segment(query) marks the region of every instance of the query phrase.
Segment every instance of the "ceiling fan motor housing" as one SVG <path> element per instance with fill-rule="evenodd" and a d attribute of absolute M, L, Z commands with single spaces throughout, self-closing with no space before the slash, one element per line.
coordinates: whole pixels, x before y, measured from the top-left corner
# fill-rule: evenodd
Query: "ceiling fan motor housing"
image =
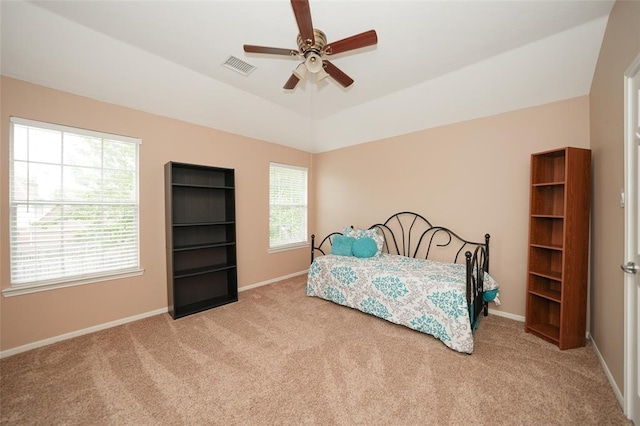
<path fill-rule="evenodd" d="M 311 40 L 303 40 L 299 33 L 297 37 L 297 41 L 300 53 L 306 56 L 306 52 L 311 50 L 320 55 L 327 41 L 326 36 L 322 30 L 314 29 L 314 33 L 315 43 L 310 45 Z"/>

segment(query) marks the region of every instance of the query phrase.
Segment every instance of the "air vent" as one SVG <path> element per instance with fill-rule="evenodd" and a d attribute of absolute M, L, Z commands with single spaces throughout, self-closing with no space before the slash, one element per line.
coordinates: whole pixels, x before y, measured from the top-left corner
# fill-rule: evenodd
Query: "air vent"
<path fill-rule="evenodd" d="M 246 76 L 256 69 L 256 67 L 237 58 L 233 56 L 229 56 L 229 57 L 222 65 L 237 72 Z"/>

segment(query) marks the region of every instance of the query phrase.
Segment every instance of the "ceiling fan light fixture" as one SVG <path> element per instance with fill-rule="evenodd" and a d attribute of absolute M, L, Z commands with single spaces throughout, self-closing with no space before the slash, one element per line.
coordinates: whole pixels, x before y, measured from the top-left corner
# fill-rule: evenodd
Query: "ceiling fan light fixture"
<path fill-rule="evenodd" d="M 293 74 L 300 80 L 304 79 L 307 73 L 307 68 L 305 64 L 306 63 L 301 63 L 294 69 Z"/>
<path fill-rule="evenodd" d="M 323 68 L 316 74 L 318 82 L 323 80 L 330 76 L 329 75 Z"/>
<path fill-rule="evenodd" d="M 306 67 L 308 71 L 315 74 L 323 70 L 323 66 L 321 57 L 317 53 L 312 52 L 307 55 L 305 62 Z"/>

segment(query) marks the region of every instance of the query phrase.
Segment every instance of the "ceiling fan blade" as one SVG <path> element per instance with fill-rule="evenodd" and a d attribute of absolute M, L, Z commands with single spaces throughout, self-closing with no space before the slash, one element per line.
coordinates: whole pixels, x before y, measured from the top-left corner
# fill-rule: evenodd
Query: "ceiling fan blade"
<path fill-rule="evenodd" d="M 285 89 L 290 90 L 294 89 L 299 81 L 299 78 L 294 74 L 292 74 L 283 87 Z"/>
<path fill-rule="evenodd" d="M 377 35 L 375 30 L 371 30 L 331 43 L 325 46 L 324 50 L 325 54 L 329 55 L 336 54 L 360 48 L 377 44 Z"/>
<path fill-rule="evenodd" d="M 311 45 L 315 44 L 314 34 L 311 16 L 310 8 L 308 0 L 291 0 L 292 7 L 295 15 L 300 34 L 304 42 L 305 40 L 311 40 Z"/>
<path fill-rule="evenodd" d="M 349 86 L 354 83 L 354 80 L 352 79 L 333 64 L 327 60 L 323 60 L 324 69 L 327 73 L 345 88 Z"/>
<path fill-rule="evenodd" d="M 268 47 L 262 46 L 248 45 L 244 44 L 244 51 L 248 53 L 252 53 L 271 54 L 289 56 L 298 56 L 298 52 L 297 50 L 281 48 Z"/>

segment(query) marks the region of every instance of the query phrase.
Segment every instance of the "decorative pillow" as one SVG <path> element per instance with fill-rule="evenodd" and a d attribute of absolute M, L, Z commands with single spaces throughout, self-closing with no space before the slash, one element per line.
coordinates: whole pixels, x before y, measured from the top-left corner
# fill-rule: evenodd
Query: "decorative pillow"
<path fill-rule="evenodd" d="M 377 252 L 377 245 L 374 239 L 369 237 L 361 237 L 363 238 L 356 239 L 352 247 L 353 256 L 360 258 L 369 258 L 375 256 Z"/>
<path fill-rule="evenodd" d="M 368 229 L 366 230 L 354 229 L 351 227 L 346 227 L 343 231 L 343 235 L 348 236 L 354 237 L 357 239 L 367 237 L 371 238 L 375 241 L 377 248 L 375 256 L 380 256 L 384 245 L 384 236 L 379 232 L 378 228 Z"/>
<path fill-rule="evenodd" d="M 334 235 L 331 250 L 331 254 L 343 256 L 352 256 L 352 248 L 357 238 L 341 235 Z"/>
<path fill-rule="evenodd" d="M 379 231 L 377 227 L 372 229 L 364 230 L 361 231 L 361 237 L 368 237 L 374 240 L 377 248 L 376 253 L 376 257 L 381 255 L 384 243 L 384 236 Z"/>
<path fill-rule="evenodd" d="M 345 236 L 356 238 L 357 238 L 357 230 L 349 226 L 348 226 L 343 229 L 342 234 Z"/>

